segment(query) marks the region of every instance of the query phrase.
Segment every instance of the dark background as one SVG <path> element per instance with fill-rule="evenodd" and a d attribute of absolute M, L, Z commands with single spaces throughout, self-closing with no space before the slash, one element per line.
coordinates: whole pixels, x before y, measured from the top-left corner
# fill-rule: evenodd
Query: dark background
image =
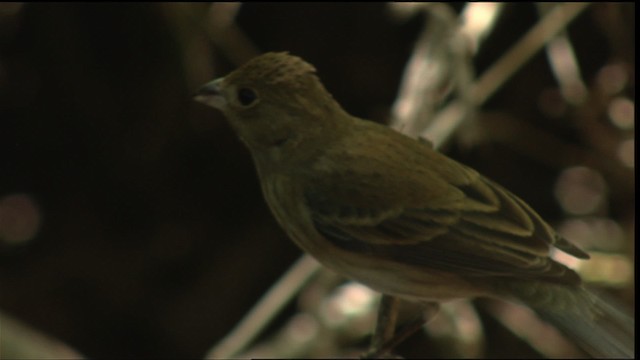
<path fill-rule="evenodd" d="M 208 4 L 30 4 L 0 6 L 0 198 L 19 193 L 34 205 L 40 220 L 36 235 L 18 243 L 0 239 L 0 309 L 92 357 L 126 357 L 177 358 L 198 357 L 223 336 L 300 254 L 275 223 L 264 203 L 249 155 L 217 112 L 191 100 L 198 86 L 235 68 L 238 61 L 211 42 L 206 32 Z M 615 143 L 633 136 L 633 130 L 618 130 L 606 119 L 606 106 L 594 101 L 576 108 L 552 96 L 553 112 L 545 111 L 540 102 L 557 87 L 544 54 L 540 53 L 482 108 L 477 121 L 485 134 L 482 141 L 470 143 L 455 139 L 442 150 L 515 191 L 554 225 L 566 216 L 554 197 L 553 186 L 563 168 L 587 163 L 602 174 L 608 185 L 608 202 L 600 214 L 618 221 L 633 240 L 635 186 L 632 169 L 616 161 Z M 406 61 L 425 19 L 417 15 L 403 22 L 392 19 L 384 3 L 370 4 L 246 4 L 240 10 L 236 22 L 259 51 L 288 50 L 314 64 L 327 87 L 350 113 L 386 123 Z M 591 91 L 599 69 L 613 61 L 624 63 L 631 74 L 623 92 L 635 100 L 635 9 L 633 4 L 594 4 L 568 28 L 585 81 Z M 473 62 L 479 75 L 539 19 L 533 5 L 511 4 Z M 502 345 L 490 349 L 492 356 L 536 356 L 527 347 Z M 496 330 L 491 343 L 504 344 L 519 342 L 505 330 Z M 620 289 L 615 293 L 632 305 L 632 289 Z M 632 254 L 630 242 L 620 251 Z M 13 218 L 20 219 L 19 208 Z"/>

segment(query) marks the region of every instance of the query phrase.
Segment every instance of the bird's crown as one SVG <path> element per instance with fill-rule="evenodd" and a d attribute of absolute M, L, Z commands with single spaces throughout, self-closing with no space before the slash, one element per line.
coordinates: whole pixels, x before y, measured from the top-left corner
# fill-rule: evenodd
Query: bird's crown
<path fill-rule="evenodd" d="M 308 74 L 314 74 L 316 70 L 313 66 L 296 56 L 291 55 L 287 52 L 270 52 L 254 58 L 242 66 L 229 77 L 243 76 L 241 78 L 253 80 L 268 84 L 281 84 L 286 83 L 292 85 L 299 84 L 301 79 Z"/>

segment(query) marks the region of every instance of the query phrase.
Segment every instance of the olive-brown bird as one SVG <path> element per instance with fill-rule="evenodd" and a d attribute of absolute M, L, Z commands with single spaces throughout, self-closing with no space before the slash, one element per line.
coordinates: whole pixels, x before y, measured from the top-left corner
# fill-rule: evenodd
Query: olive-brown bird
<path fill-rule="evenodd" d="M 222 111 L 253 157 L 267 203 L 278 222 L 295 243 L 329 268 L 385 294 L 421 301 L 439 301 L 467 297 L 495 297 L 523 302 L 573 336 L 582 347 L 596 356 L 633 356 L 633 349 L 616 332 L 626 333 L 633 324 L 583 288 L 579 276 L 572 270 L 550 258 L 550 249 L 555 248 L 581 259 L 590 257 L 586 253 L 560 236 L 526 203 L 499 185 L 420 142 L 378 124 L 351 116 L 336 102 L 317 77 L 313 66 L 299 58 L 285 53 L 268 53 L 255 58 L 223 78 L 212 81 L 200 89 L 195 99 Z M 620 319 L 611 330 L 597 324 L 604 315 Z"/>

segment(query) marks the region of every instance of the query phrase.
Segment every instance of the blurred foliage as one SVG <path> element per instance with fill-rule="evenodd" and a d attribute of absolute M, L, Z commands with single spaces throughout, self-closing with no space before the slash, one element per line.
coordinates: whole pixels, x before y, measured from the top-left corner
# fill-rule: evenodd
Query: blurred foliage
<path fill-rule="evenodd" d="M 428 17 L 421 14 L 402 19 L 391 15 L 387 4 L 280 4 L 164 3 L 110 4 L 0 3 L 0 309 L 91 357 L 202 358 L 300 254 L 275 223 L 263 201 L 251 160 L 220 114 L 193 102 L 190 95 L 202 84 L 229 71 L 258 52 L 287 50 L 315 64 L 325 85 L 351 114 L 387 123 L 405 64 Z M 464 125 L 443 151 L 512 189 L 573 240 L 591 250 L 603 251 L 599 265 L 622 269 L 633 254 L 635 217 L 634 148 L 635 55 L 635 5 L 631 3 L 595 3 L 566 29 L 585 85 L 586 101 L 569 102 L 550 66 L 548 53 L 538 53 Z M 482 74 L 540 18 L 534 4 L 508 4 L 473 61 L 475 73 Z M 486 311 L 480 310 L 486 341 L 481 357 L 540 357 L 538 352 L 508 331 Z M 615 298 L 633 308 L 632 274 L 616 281 L 598 280 Z M 437 356 L 437 346 L 429 346 L 415 336 L 401 347 L 406 356 Z M 591 199 L 589 211 L 573 211 L 585 202 L 566 204 L 573 199 Z M 276 323 L 282 325 L 297 310 L 291 305 Z M 453 3 L 451 8 L 458 13 L 465 4 Z M 579 188 L 578 195 L 557 196 Z M 610 246 L 611 233 L 619 240 Z"/>

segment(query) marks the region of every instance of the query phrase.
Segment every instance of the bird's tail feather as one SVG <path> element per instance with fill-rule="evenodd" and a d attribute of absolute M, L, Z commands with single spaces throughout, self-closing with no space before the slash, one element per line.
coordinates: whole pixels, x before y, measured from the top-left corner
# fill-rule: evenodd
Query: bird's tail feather
<path fill-rule="evenodd" d="M 541 306 L 543 307 L 533 306 L 534 310 L 538 313 L 541 318 L 550 323 L 588 354 L 595 358 L 635 358 L 634 319 L 618 309 L 610 299 L 605 299 L 581 288 L 580 295 L 584 304 L 588 306 L 589 311 L 558 311 L 551 307 Z"/>

